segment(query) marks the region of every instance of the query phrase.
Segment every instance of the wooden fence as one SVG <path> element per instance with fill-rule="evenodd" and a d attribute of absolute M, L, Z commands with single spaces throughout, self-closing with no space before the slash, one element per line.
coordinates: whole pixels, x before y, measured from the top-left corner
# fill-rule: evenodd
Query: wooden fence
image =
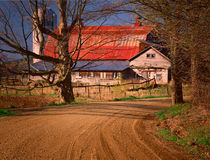
<path fill-rule="evenodd" d="M 75 97 L 85 97 L 93 99 L 105 100 L 109 100 L 117 98 L 121 98 L 131 96 L 141 97 L 142 96 L 169 95 L 169 92 L 167 87 L 160 89 L 161 88 L 156 88 L 155 89 L 156 85 L 155 79 L 153 79 L 146 81 L 142 82 L 138 82 L 132 81 L 119 84 L 111 84 L 113 85 L 107 84 L 96 84 L 92 85 L 86 84 L 73 84 L 73 89 Z M 56 87 L 50 87 L 38 86 L 34 88 L 29 85 L 6 85 L 0 84 L 0 95 L 42 95 L 57 96 L 57 91 Z"/>

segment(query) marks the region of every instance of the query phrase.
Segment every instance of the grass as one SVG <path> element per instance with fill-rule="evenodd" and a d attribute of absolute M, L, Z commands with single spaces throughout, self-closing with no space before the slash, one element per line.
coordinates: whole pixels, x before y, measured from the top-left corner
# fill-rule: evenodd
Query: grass
<path fill-rule="evenodd" d="M 54 104 L 55 103 L 52 104 L 47 105 L 49 106 L 59 106 L 68 105 L 70 103 L 62 102 L 64 103 L 60 103 Z"/>
<path fill-rule="evenodd" d="M 13 114 L 15 113 L 9 110 L 4 109 L 0 109 L 0 117 L 7 116 L 15 115 Z"/>
<path fill-rule="evenodd" d="M 73 102 L 69 103 L 63 102 L 62 103 L 52 104 L 47 105 L 50 106 L 61 106 L 73 104 L 84 104 L 88 102 Z"/>
<path fill-rule="evenodd" d="M 204 145 L 208 145 L 209 143 L 209 137 L 206 133 L 203 135 L 192 135 L 189 137 L 180 138 L 175 135 L 174 134 L 169 131 L 171 130 L 165 129 L 161 129 L 156 132 L 156 133 L 164 139 L 168 141 L 173 141 L 177 144 L 183 146 L 197 145 L 201 144 Z M 198 133 L 197 130 L 196 133 Z"/>
<path fill-rule="evenodd" d="M 58 95 L 54 93 L 52 94 L 27 94 L 29 93 L 25 94 L 12 94 L 0 93 L 0 95 L 4 95 L 13 96 L 43 96 L 54 97 L 58 97 Z"/>
<path fill-rule="evenodd" d="M 142 99 L 156 98 L 166 97 L 170 97 L 166 95 L 163 96 L 148 96 L 140 97 L 132 96 L 121 98 L 115 98 L 114 101 L 124 101 L 129 100 Z"/>
<path fill-rule="evenodd" d="M 197 127 L 193 126 L 195 127 L 190 127 L 188 128 L 188 132 L 192 133 L 190 134 L 188 138 L 192 145 L 192 143 L 199 145 L 205 145 L 203 146 L 209 145 L 210 137 L 209 132 L 210 134 L 210 127 L 206 128 L 201 126 L 195 126 Z"/>
<path fill-rule="evenodd" d="M 205 119 L 203 115 L 197 110 L 191 108 L 190 104 L 182 104 L 184 105 L 178 104 L 180 105 L 175 105 L 168 109 L 162 110 L 158 112 L 157 113 L 158 118 L 159 116 L 160 121 L 164 122 L 164 128 L 157 131 L 157 135 L 161 136 L 164 140 L 171 141 L 175 142 L 174 143 L 183 147 L 189 152 L 193 154 L 197 158 L 205 160 L 209 159 L 208 155 L 210 150 L 209 144 L 210 140 L 210 128 L 208 125 L 208 123 L 204 123 Z M 177 128 L 181 127 L 182 129 L 177 132 L 173 129 L 173 134 L 170 130 L 171 126 L 176 126 Z M 170 123 L 170 122 L 174 122 L 178 120 L 175 125 Z M 201 123 L 200 117 L 201 118 L 203 118 L 203 122 Z M 182 134 L 179 133 L 181 132 Z"/>
<path fill-rule="evenodd" d="M 161 120 L 165 120 L 166 118 L 165 113 L 166 115 L 167 110 L 162 110 L 158 112 L 157 111 L 157 115 Z"/>
<path fill-rule="evenodd" d="M 210 148 L 209 147 L 209 139 L 210 137 L 208 133 L 202 131 L 204 130 L 202 129 L 201 128 L 202 134 L 198 131 L 200 129 L 195 129 L 193 132 L 194 133 L 196 133 L 196 135 L 190 134 L 189 133 L 189 137 L 187 137 L 181 138 L 177 136 L 172 133 L 167 129 L 161 129 L 161 130 L 156 131 L 157 135 L 161 136 L 164 140 L 169 141 L 173 141 L 174 143 L 183 147 L 189 152 L 193 154 L 196 157 L 203 160 L 207 160 L 208 159 L 205 154 L 206 151 L 207 153 Z M 192 133 L 192 132 L 188 132 L 191 133 Z"/>
<path fill-rule="evenodd" d="M 156 114 L 161 120 L 165 120 L 168 118 L 166 117 L 171 117 L 180 116 L 186 113 L 188 113 L 188 111 L 190 108 L 190 104 L 187 104 L 187 103 L 183 105 L 181 104 L 175 105 L 171 107 L 168 109 L 162 110 L 156 113 L 158 114 Z"/>
<path fill-rule="evenodd" d="M 165 140 L 170 141 L 177 141 L 178 137 L 170 132 L 169 130 L 165 129 L 160 129 L 162 130 L 158 130 L 157 133 L 157 134 L 165 139 Z"/>
<path fill-rule="evenodd" d="M 88 102 L 72 102 L 69 104 L 86 104 Z"/>

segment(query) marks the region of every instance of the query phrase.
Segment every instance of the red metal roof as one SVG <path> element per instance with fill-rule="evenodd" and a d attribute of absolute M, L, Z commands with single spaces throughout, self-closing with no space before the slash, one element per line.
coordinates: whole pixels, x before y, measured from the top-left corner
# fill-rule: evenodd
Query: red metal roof
<path fill-rule="evenodd" d="M 80 53 L 77 51 L 73 58 L 79 57 L 79 59 L 86 60 L 94 60 L 98 59 L 103 60 L 125 60 L 129 59 L 137 54 L 142 50 L 139 46 L 140 43 L 139 40 L 146 40 L 147 35 L 150 33 L 154 26 L 152 25 L 146 25 L 144 26 L 85 26 L 82 30 L 82 42 L 84 43 L 81 48 Z M 51 37 L 48 38 L 45 48 L 44 54 L 54 57 L 57 57 L 56 53 L 57 41 Z M 70 35 L 69 42 L 69 49 L 70 55 L 74 51 L 78 38 L 77 32 L 75 31 Z M 59 31 L 54 31 L 57 32 Z"/>

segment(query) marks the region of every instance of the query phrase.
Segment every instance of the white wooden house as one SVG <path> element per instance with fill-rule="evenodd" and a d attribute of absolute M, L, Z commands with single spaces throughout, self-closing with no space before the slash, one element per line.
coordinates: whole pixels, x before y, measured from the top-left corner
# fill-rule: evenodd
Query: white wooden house
<path fill-rule="evenodd" d="M 155 78 L 157 83 L 160 84 L 164 84 L 169 82 L 170 80 L 170 69 L 171 63 L 169 58 L 158 50 L 153 47 L 149 47 L 147 48 L 138 54 L 133 57 L 129 59 L 130 64 L 130 68 L 132 68 L 136 74 L 137 74 L 145 80 Z"/>

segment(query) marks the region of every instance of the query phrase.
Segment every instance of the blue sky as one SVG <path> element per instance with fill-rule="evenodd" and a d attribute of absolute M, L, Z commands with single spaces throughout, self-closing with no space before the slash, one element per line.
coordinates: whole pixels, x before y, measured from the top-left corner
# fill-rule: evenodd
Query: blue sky
<path fill-rule="evenodd" d="M 134 16 L 127 13 L 123 13 L 119 14 L 116 14 L 108 17 L 104 24 L 102 25 L 133 25 L 135 22 L 135 18 Z M 20 24 L 20 21 L 16 15 L 15 14 L 13 10 L 11 10 L 9 1 L 3 1 L 1 0 L 0 2 L 0 6 L 1 8 L 6 10 L 10 9 L 9 12 L 12 16 L 11 20 L 12 20 L 14 24 L 15 21 L 18 25 L 18 21 Z M 51 5 L 50 8 L 57 14 L 58 20 L 57 24 L 59 24 L 59 17 L 58 10 L 56 6 L 57 5 Z M 21 56 L 12 54 L 8 54 L 8 58 L 14 59 L 21 58 L 23 57 Z M 99 21 L 93 23 L 87 24 L 90 25 L 100 25 L 102 21 L 103 20 L 99 20 Z M 31 41 L 29 46 L 31 51 L 32 47 L 32 38 L 31 36 L 30 41 Z M 18 27 L 17 28 L 18 30 Z"/>

